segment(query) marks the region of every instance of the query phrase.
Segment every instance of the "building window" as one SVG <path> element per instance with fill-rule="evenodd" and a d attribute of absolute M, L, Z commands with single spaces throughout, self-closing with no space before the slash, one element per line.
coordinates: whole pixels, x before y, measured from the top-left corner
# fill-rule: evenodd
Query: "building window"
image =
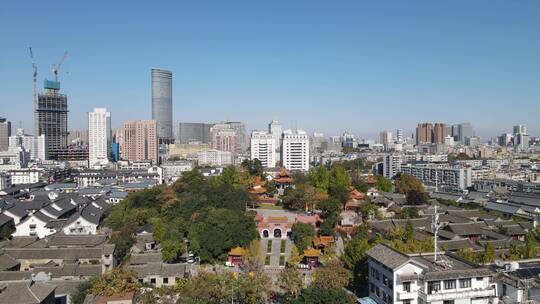
<path fill-rule="evenodd" d="M 411 290 L 411 283 L 409 282 L 404 282 L 403 285 L 403 290 L 406 292 L 410 292 Z"/>
<path fill-rule="evenodd" d="M 166 277 L 164 278 L 163 279 L 163 284 L 168 284 L 169 282 L 168 278 Z"/>
<path fill-rule="evenodd" d="M 477 276 L 476 281 L 483 281 L 484 278 L 482 277 L 478 277 Z"/>
<path fill-rule="evenodd" d="M 459 282 L 460 288 L 470 288 L 471 286 L 471 279 L 460 279 Z"/>
<path fill-rule="evenodd" d="M 444 283 L 444 289 L 455 289 L 456 287 L 456 281 L 454 280 L 445 280 Z"/>
<path fill-rule="evenodd" d="M 430 281 L 432 282 L 428 282 L 428 294 L 431 294 L 440 290 L 440 281 Z"/>
<path fill-rule="evenodd" d="M 454 300 L 445 300 L 444 299 L 443 304 L 454 304 Z"/>
<path fill-rule="evenodd" d="M 410 299 L 408 300 L 403 300 L 403 304 L 411 304 L 411 300 Z"/>
<path fill-rule="evenodd" d="M 155 278 L 151 278 L 150 281 L 150 282 L 153 286 L 154 284 L 155 286 L 156 280 Z"/>

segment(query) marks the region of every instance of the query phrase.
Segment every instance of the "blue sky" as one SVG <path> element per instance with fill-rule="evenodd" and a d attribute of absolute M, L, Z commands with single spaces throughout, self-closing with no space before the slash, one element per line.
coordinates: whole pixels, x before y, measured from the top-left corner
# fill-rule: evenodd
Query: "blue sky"
<path fill-rule="evenodd" d="M 262 129 L 272 119 L 278 119 L 285 125 L 333 134 L 347 130 L 362 136 L 375 136 L 380 130 L 402 128 L 409 134 L 419 121 L 471 122 L 479 135 L 486 137 L 510 130 L 513 124 L 526 123 L 532 135 L 540 135 L 540 1 L 252 1 L 11 1 L 3 3 L 0 9 L 0 106 L 0 114 L 32 131 L 32 72 L 27 48 L 32 45 L 38 62 L 40 85 L 44 77 L 52 78 L 51 66 L 67 49 L 69 53 L 60 76 L 64 93 L 68 94 L 70 111 L 69 123 L 72 130 L 86 127 L 86 112 L 95 107 L 106 106 L 112 113 L 114 128 L 127 119 L 148 119 L 151 115 L 150 90 L 150 68 L 161 67 L 173 70 L 174 121 L 204 121 L 243 120 L 249 129 Z"/>

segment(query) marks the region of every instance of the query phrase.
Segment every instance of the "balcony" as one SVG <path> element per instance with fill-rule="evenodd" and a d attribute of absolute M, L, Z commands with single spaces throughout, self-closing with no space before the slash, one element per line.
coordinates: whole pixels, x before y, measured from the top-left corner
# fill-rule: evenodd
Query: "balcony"
<path fill-rule="evenodd" d="M 410 291 L 412 292 L 400 291 L 402 292 L 397 292 L 397 300 L 401 301 L 404 300 L 412 300 L 416 298 L 418 294 L 419 293 Z"/>
<path fill-rule="evenodd" d="M 445 290 L 430 294 L 426 294 L 426 293 L 422 291 L 418 291 L 418 295 L 426 302 L 439 301 L 461 299 L 467 298 L 486 297 L 496 297 L 496 292 L 495 288 L 490 288 L 488 289 L 464 290 L 457 289 L 450 291 Z"/>

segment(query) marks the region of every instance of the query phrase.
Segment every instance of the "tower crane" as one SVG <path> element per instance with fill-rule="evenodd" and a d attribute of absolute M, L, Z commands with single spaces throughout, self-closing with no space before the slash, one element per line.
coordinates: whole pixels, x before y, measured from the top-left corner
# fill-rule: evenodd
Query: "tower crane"
<path fill-rule="evenodd" d="M 60 68 L 64 61 L 67 56 L 68 52 L 66 51 L 65 51 L 59 62 L 57 64 L 53 64 L 52 72 L 54 73 L 55 77 L 55 81 L 58 81 L 58 74 L 60 70 Z"/>
<path fill-rule="evenodd" d="M 37 104 L 37 77 L 38 73 L 37 71 L 37 67 L 35 63 L 35 59 L 33 54 L 32 47 L 29 47 L 30 56 L 32 61 L 33 75 L 33 92 L 34 104 Z"/>

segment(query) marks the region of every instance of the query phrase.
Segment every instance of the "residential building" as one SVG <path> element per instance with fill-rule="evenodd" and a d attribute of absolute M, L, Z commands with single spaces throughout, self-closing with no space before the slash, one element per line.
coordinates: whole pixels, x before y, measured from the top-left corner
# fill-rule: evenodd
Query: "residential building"
<path fill-rule="evenodd" d="M 88 130 L 69 130 L 68 139 L 68 144 L 81 145 L 88 145 Z"/>
<path fill-rule="evenodd" d="M 162 69 L 154 68 L 151 70 L 152 92 L 152 120 L 156 121 L 156 130 L 160 145 L 161 144 L 171 144 L 174 138 L 172 128 L 173 115 L 172 102 L 172 71 Z"/>
<path fill-rule="evenodd" d="M 261 162 L 262 166 L 268 168 L 274 168 L 276 163 L 276 143 L 275 138 L 273 134 L 262 131 L 253 131 L 251 137 L 251 147 L 250 151 L 252 160 L 257 159 Z"/>
<path fill-rule="evenodd" d="M 28 153 L 21 147 L 9 147 L 7 151 L 0 151 L 0 172 L 3 172 L 13 170 L 17 170 L 22 168 L 26 168 L 28 161 Z"/>
<path fill-rule="evenodd" d="M 198 123 L 180 122 L 179 125 L 177 138 L 178 140 L 178 144 L 202 143 L 206 144 L 211 143 L 211 135 L 210 130 L 214 124 L 204 123 Z"/>
<path fill-rule="evenodd" d="M 491 269 L 468 261 L 449 253 L 406 254 L 398 251 L 384 244 L 380 244 L 367 251 L 369 284 L 365 287 L 369 288 L 369 298 L 380 304 L 394 303 L 405 304 L 440 303 L 470 303 L 487 304 L 496 301 L 497 293 L 496 284 L 491 281 L 495 274 Z"/>
<path fill-rule="evenodd" d="M 22 184 L 29 184 L 38 183 L 41 179 L 42 174 L 43 176 L 43 171 L 39 170 L 31 169 L 21 169 L 19 170 L 10 170 L 9 173 L 11 176 L 11 181 L 13 185 Z"/>
<path fill-rule="evenodd" d="M 229 151 L 223 151 L 212 149 L 208 150 L 197 152 L 198 162 L 199 166 L 214 166 L 219 167 L 224 166 L 228 166 L 233 164 L 232 153 Z"/>
<path fill-rule="evenodd" d="M 15 135 L 9 137 L 9 147 L 21 147 L 30 154 L 30 160 L 39 160 L 43 161 L 48 159 L 48 150 L 45 135 L 41 135 L 37 137 L 30 135 L 25 134 L 24 129 L 18 128 Z"/>
<path fill-rule="evenodd" d="M 400 168 L 401 173 L 414 176 L 427 186 L 434 187 L 436 191 L 446 191 L 461 192 L 472 186 L 472 170 L 470 167 L 452 166 L 445 164 L 418 163 L 414 164 L 409 163 L 407 164 L 402 164 Z"/>
<path fill-rule="evenodd" d="M 181 144 L 177 143 L 169 145 L 169 158 L 192 159 L 196 159 L 198 152 L 207 150 L 211 149 L 211 144 L 207 144 L 196 142 L 186 144 Z"/>
<path fill-rule="evenodd" d="M 60 93 L 60 82 L 45 80 L 44 84 L 45 92 L 38 94 L 38 99 L 35 111 L 36 136 L 45 135 L 48 150 L 50 154 L 56 153 L 57 149 L 62 149 L 68 147 L 68 139 L 67 141 L 68 131 L 67 127 L 68 123 L 68 111 L 67 96 Z"/>
<path fill-rule="evenodd" d="M 403 129 L 397 129 L 396 132 L 396 140 L 398 143 L 402 143 L 403 141 Z"/>
<path fill-rule="evenodd" d="M 309 138 L 306 132 L 302 130 L 298 130 L 294 131 L 289 129 L 284 131 L 282 137 L 282 155 L 281 160 L 283 168 L 284 167 L 288 170 L 298 170 L 309 171 L 310 164 L 309 161 Z"/>
<path fill-rule="evenodd" d="M 433 141 L 433 125 L 430 123 L 419 123 L 416 129 L 416 144 L 419 145 L 427 143 L 432 143 Z"/>
<path fill-rule="evenodd" d="M 381 132 L 380 131 L 379 138 L 379 143 L 385 145 L 391 144 L 393 142 L 392 133 L 393 132 L 387 131 L 386 130 Z"/>
<path fill-rule="evenodd" d="M 11 175 L 8 173 L 4 172 L 0 172 L 0 190 L 8 188 L 10 188 L 12 185 Z"/>
<path fill-rule="evenodd" d="M 393 153 L 389 154 L 385 154 L 383 158 L 383 176 L 386 178 L 391 179 L 395 177 L 400 171 L 400 167 L 403 161 L 402 156 L 401 154 Z"/>
<path fill-rule="evenodd" d="M 237 149 L 236 153 L 240 154 L 247 151 L 248 146 L 247 137 L 246 139 L 245 125 L 241 122 L 228 121 L 224 123 L 236 131 L 236 143 Z"/>
<path fill-rule="evenodd" d="M 439 144 L 443 144 L 445 139 L 448 134 L 447 133 L 447 128 L 446 124 L 442 123 L 436 123 L 434 124 L 433 133 L 433 143 Z"/>
<path fill-rule="evenodd" d="M 239 147 L 237 132 L 231 125 L 223 123 L 219 123 L 221 124 L 216 124 L 211 128 L 212 148 L 221 151 L 227 151 L 235 154 L 241 150 Z"/>
<path fill-rule="evenodd" d="M 152 160 L 153 164 L 158 164 L 158 147 L 157 124 L 156 120 L 137 120 L 133 121 L 128 121 L 123 124 L 123 147 L 121 147 L 121 159 L 132 161 L 145 160 Z"/>
<path fill-rule="evenodd" d="M 0 117 L 0 151 L 4 151 L 8 150 L 9 144 L 9 138 L 11 135 L 11 122 L 7 121 L 6 117 L 5 119 Z"/>
<path fill-rule="evenodd" d="M 88 113 L 88 126 L 89 148 L 89 167 L 96 165 L 105 165 L 108 163 L 111 156 L 112 141 L 111 124 L 111 116 L 110 112 L 107 112 L 106 108 L 94 108 L 94 111 Z"/>

